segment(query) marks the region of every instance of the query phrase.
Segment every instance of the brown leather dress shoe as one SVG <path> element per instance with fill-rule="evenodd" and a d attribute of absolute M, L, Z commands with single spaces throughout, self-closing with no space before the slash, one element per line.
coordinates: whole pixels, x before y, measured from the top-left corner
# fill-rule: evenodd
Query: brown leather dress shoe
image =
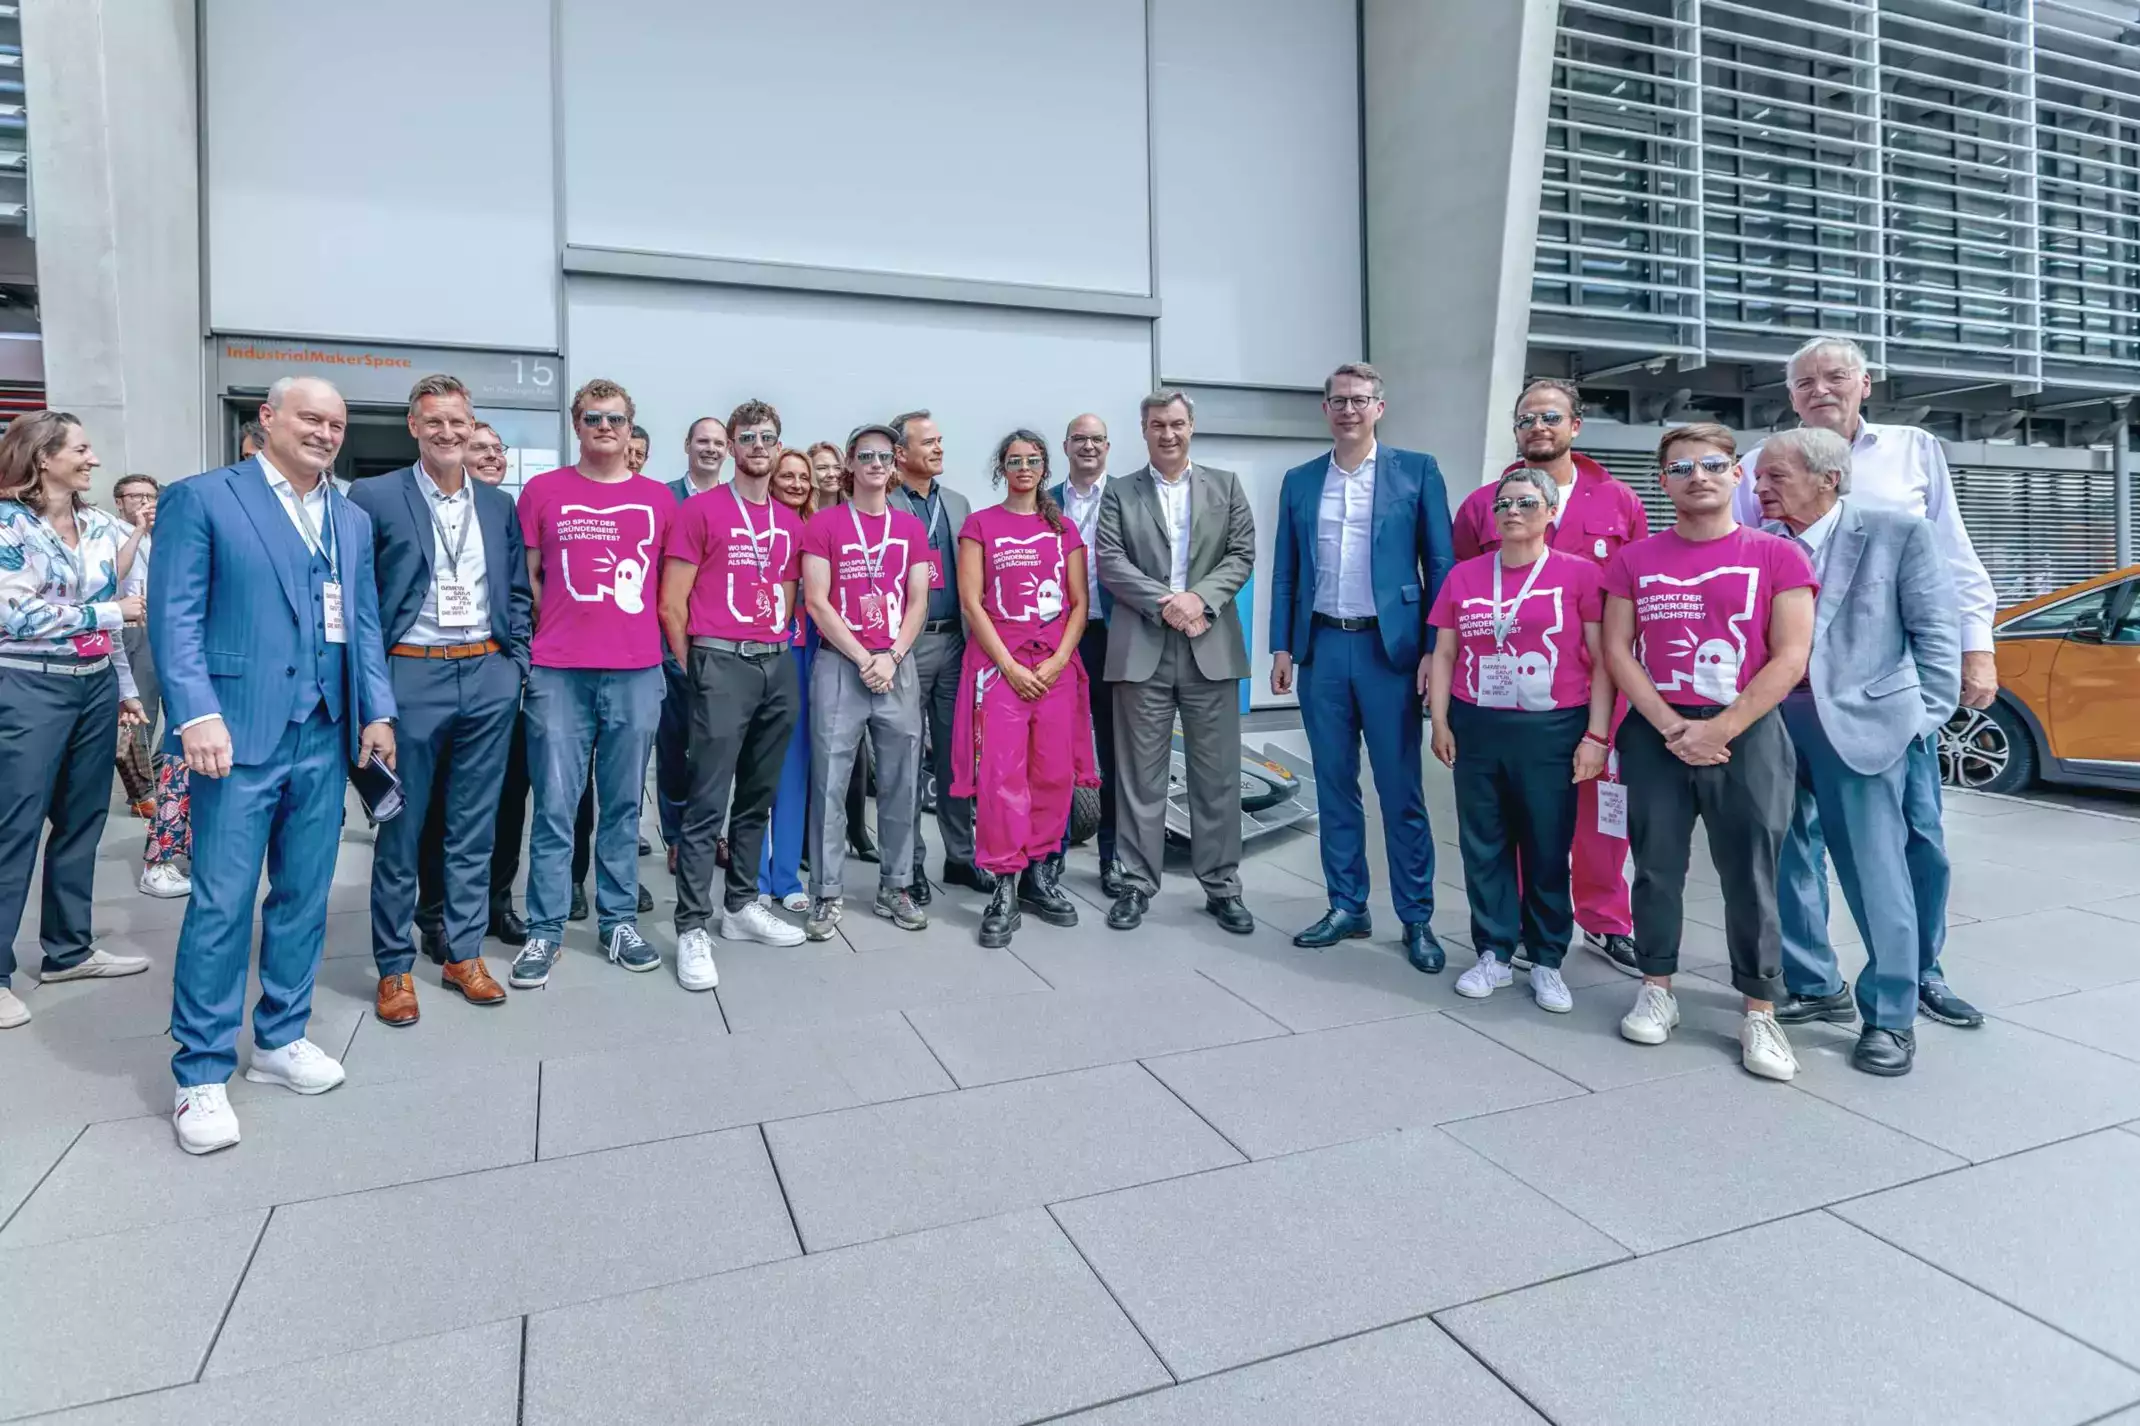
<path fill-rule="evenodd" d="M 460 993 L 471 1005 L 494 1006 L 504 1003 L 508 993 L 492 976 L 482 958 L 476 957 L 462 962 L 448 963 L 442 969 L 442 981 L 445 986 Z"/>
<path fill-rule="evenodd" d="M 402 1027 L 415 1024 L 420 1018 L 413 975 L 404 973 L 382 977 L 379 982 L 375 1005 L 375 1015 L 382 1022 L 391 1026 Z"/>

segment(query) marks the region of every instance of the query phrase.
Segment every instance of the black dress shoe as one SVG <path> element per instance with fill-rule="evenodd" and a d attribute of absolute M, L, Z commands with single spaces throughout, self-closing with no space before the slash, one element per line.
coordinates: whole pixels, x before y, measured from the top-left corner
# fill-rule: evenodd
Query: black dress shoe
<path fill-rule="evenodd" d="M 1057 885 L 1057 871 L 1049 859 L 1028 867 L 1016 879 L 1016 902 L 1031 911 L 1045 923 L 1059 927 L 1074 927 L 1079 923 L 1076 904 Z M 997 878 L 997 891 L 999 895 L 1008 878 Z"/>
<path fill-rule="evenodd" d="M 1104 894 L 1110 897 L 1118 897 L 1128 890 L 1128 884 L 1122 869 L 1122 864 L 1118 858 L 1103 858 L 1101 864 L 1101 887 Z"/>
<path fill-rule="evenodd" d="M 650 856 L 652 848 L 649 840 L 642 836 L 637 841 L 637 856 L 642 857 Z"/>
<path fill-rule="evenodd" d="M 933 898 L 932 886 L 925 874 L 917 870 L 913 879 L 906 888 L 909 898 L 918 906 L 927 906 Z"/>
<path fill-rule="evenodd" d="M 1897 1031 L 1868 1026 L 1862 1031 L 1852 1054 L 1852 1066 L 1858 1070 L 1878 1076 L 1893 1077 L 1907 1074 L 1912 1067 L 1915 1047 L 1914 1031 Z"/>
<path fill-rule="evenodd" d="M 578 922 L 587 920 L 590 913 L 585 887 L 575 886 L 572 891 L 567 921 Z"/>
<path fill-rule="evenodd" d="M 1239 935 L 1247 935 L 1253 933 L 1255 926 L 1254 919 L 1239 896 L 1207 896 L 1205 909 L 1225 931 Z"/>
<path fill-rule="evenodd" d="M 1317 922 L 1293 937 L 1293 942 L 1297 947 L 1319 949 L 1327 948 L 1345 939 L 1364 939 L 1370 937 L 1372 930 L 1371 917 L 1365 912 L 1352 912 L 1332 907 Z"/>
<path fill-rule="evenodd" d="M 1952 992 L 1942 977 L 1930 977 L 1921 982 L 1919 990 L 1919 1008 L 1928 1017 L 1944 1024 L 1961 1028 L 1980 1028 L 1985 1020 L 1983 1014 L 1971 1004 Z"/>
<path fill-rule="evenodd" d="M 1408 961 L 1415 969 L 1428 974 L 1438 974 L 1444 969 L 1447 955 L 1426 921 L 1405 924 L 1403 939 Z"/>
<path fill-rule="evenodd" d="M 869 863 L 877 863 L 879 859 L 878 849 L 867 830 L 858 826 L 851 826 L 849 834 L 849 854 L 857 860 Z"/>
<path fill-rule="evenodd" d="M 1008 946 L 1022 921 L 1018 897 L 1010 877 L 998 881 L 992 892 L 990 901 L 982 919 L 979 932 L 979 944 L 984 948 L 994 949 Z"/>
<path fill-rule="evenodd" d="M 1140 926 L 1149 905 L 1149 900 L 1145 893 L 1135 888 L 1128 888 L 1114 903 L 1108 914 L 1107 923 L 1110 929 L 1121 931 L 1133 930 Z"/>
<path fill-rule="evenodd" d="M 963 886 L 984 894 L 991 893 L 995 888 L 997 879 L 994 875 L 972 863 L 947 860 L 942 879 L 946 886 Z"/>
<path fill-rule="evenodd" d="M 525 944 L 528 938 L 528 929 L 522 915 L 508 906 L 492 916 L 488 929 L 489 935 L 508 945 L 517 947 Z"/>
<path fill-rule="evenodd" d="M 650 890 L 642 884 L 639 888 L 636 905 L 638 914 L 647 914 L 654 910 L 655 902 Z"/>
<path fill-rule="evenodd" d="M 1800 1024 L 1822 1021 L 1844 1025 L 1855 1024 L 1859 1017 L 1851 989 L 1846 986 L 1832 995 L 1811 997 L 1791 995 L 1776 1004 L 1774 1013 L 1777 1021 L 1784 1024 Z"/>

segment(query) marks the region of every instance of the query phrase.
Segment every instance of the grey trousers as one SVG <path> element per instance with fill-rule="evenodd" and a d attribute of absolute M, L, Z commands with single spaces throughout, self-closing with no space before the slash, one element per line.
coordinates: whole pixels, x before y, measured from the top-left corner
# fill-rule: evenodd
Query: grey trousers
<path fill-rule="evenodd" d="M 1192 868 L 1208 897 L 1240 896 L 1239 864 L 1242 851 L 1240 784 L 1240 721 L 1238 680 L 1207 680 L 1198 669 L 1187 637 L 1169 628 L 1157 667 L 1150 680 L 1113 684 L 1116 754 L 1119 775 L 1117 844 L 1127 881 L 1150 896 L 1158 890 L 1165 853 L 1165 817 L 1173 727 L 1177 711 L 1183 728 L 1191 829 Z"/>
<path fill-rule="evenodd" d="M 811 855 L 810 890 L 812 897 L 840 897 L 848 847 L 846 790 L 861 738 L 866 728 L 874 749 L 878 793 L 877 824 L 881 886 L 906 886 L 905 873 L 916 857 L 918 797 L 899 796 L 898 788 L 918 788 L 922 718 L 915 658 L 900 664 L 891 690 L 882 696 L 868 692 L 855 665 L 827 643 L 813 662 L 807 705 L 811 740 L 810 799 L 805 839 Z"/>
<path fill-rule="evenodd" d="M 936 783 L 936 816 L 943 839 L 946 861 L 973 864 L 975 856 L 973 800 L 950 797 L 953 726 L 959 695 L 965 639 L 958 631 L 922 634 L 909 661 L 918 674 L 920 710 L 926 719 L 930 744 L 928 764 Z M 912 880 L 923 879 L 927 847 L 920 816 L 921 795 L 920 766 L 916 767 Z M 880 764 L 879 787 L 885 785 Z"/>

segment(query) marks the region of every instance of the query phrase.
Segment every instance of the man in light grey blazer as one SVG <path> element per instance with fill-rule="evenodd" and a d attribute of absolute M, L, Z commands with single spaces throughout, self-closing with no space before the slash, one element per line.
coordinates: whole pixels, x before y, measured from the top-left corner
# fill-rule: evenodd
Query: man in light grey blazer
<path fill-rule="evenodd" d="M 1113 685 L 1119 793 L 1118 838 L 1126 888 L 1109 913 L 1109 927 L 1126 931 L 1138 927 L 1161 880 L 1172 731 L 1178 713 L 1184 735 L 1193 869 L 1205 892 L 1207 910 L 1227 931 L 1249 935 L 1255 923 L 1241 900 L 1238 870 L 1241 853 L 1239 681 L 1251 671 L 1236 597 L 1252 573 L 1255 553 L 1253 515 L 1235 474 L 1190 462 L 1194 404 L 1180 391 L 1160 390 L 1141 402 L 1141 423 L 1150 461 L 1144 468 L 1110 483 L 1102 501 L 1095 540 L 1100 582 L 1114 601 L 1105 673 Z"/>
<path fill-rule="evenodd" d="M 1780 1022 L 1865 1020 L 1852 1064 L 1869 1074 L 1907 1074 L 1914 1059 L 1914 1020 L 1921 979 L 1936 966 L 1945 916 L 1945 861 L 1938 827 L 1912 826 L 1907 788 L 1914 760 L 1934 760 L 1933 737 L 1957 706 L 1961 689 L 1961 634 L 1955 590 L 1928 522 L 1907 513 L 1863 509 L 1848 500 L 1852 449 L 1833 431 L 1810 426 L 1772 436 L 1759 451 L 1756 488 L 1771 531 L 1796 540 L 1809 552 L 1820 584 L 1808 677 L 1781 706 L 1798 755 L 1798 800 L 1778 871 L 1784 969 L 1791 998 L 1776 1009 Z M 1851 1001 L 1828 939 L 1826 882 L 1811 841 L 1816 820 L 1834 857 L 1838 878 L 1870 957 Z M 1912 839 L 1926 839 L 1942 854 L 1934 860 L 1913 852 Z"/>

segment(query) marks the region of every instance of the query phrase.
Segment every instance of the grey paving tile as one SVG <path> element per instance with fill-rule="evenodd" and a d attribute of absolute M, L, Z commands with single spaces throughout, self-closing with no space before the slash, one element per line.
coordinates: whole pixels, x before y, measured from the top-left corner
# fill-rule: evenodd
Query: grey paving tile
<path fill-rule="evenodd" d="M 1585 1092 L 1581 1087 L 1445 1016 L 1428 1013 L 1152 1059 L 1148 1067 L 1240 1148 L 1257 1158 L 1364 1138 L 1395 1129 L 1421 1127 Z"/>
<path fill-rule="evenodd" d="M 2010 871 L 1985 863 L 1977 863 L 1979 875 L 1955 875 L 1950 891 L 1949 910 L 1984 922 L 2082 906 L 2118 895 L 2130 886 L 2130 879 L 2105 880 L 2057 875 L 2042 871 Z"/>
<path fill-rule="evenodd" d="M 2140 1207 L 2131 1188 L 2140 1182 L 2140 1136 L 2103 1132 L 2030 1151 L 1837 1206 L 1833 1212 L 1894 1245 L 1936 1265 L 1998 1299 L 2140 1368 L 2140 1299 L 2132 1288 L 2140 1279 Z"/>
<path fill-rule="evenodd" d="M 1541 1011 L 1519 984 L 1479 1002 L 1450 995 L 1446 1013 L 1480 1033 L 1586 1087 L 1602 1089 L 1740 1062 L 1738 1034 L 1744 1000 L 1737 992 L 1694 973 L 1677 976 L 1675 990 L 1683 1022 L 1663 1046 L 1634 1045 L 1621 1037 L 1617 1025 L 1634 1002 L 1639 982 L 1621 976 L 1591 989 L 1573 991 L 1574 1009 L 1565 1015 Z"/>
<path fill-rule="evenodd" d="M 2070 993 L 2079 988 L 2034 969 L 2026 969 L 2007 961 L 1983 959 L 1949 949 L 1942 952 L 1941 965 L 1952 988 L 1981 1009 L 1994 1010 L 2027 1004 Z"/>
<path fill-rule="evenodd" d="M 2140 1114 L 2140 1065 L 1993 1017 L 1979 1030 L 1956 1030 L 1919 1022 L 1917 1055 L 1911 1075 L 1883 1080 L 1849 1068 L 1848 1041 L 1838 1036 L 1810 1051 L 1802 1046 L 1796 1087 L 1971 1160 L 1979 1161 L 2114 1125 Z"/>
<path fill-rule="evenodd" d="M 1069 991 L 1095 991 L 1157 979 L 1176 979 L 1195 974 L 1200 967 L 1223 956 L 1216 948 L 1182 937 L 1116 933 L 1104 927 L 1102 911 L 1075 930 L 1044 939 L 1026 937 L 1022 930 L 1008 951 L 1054 989 Z"/>
<path fill-rule="evenodd" d="M 200 1222 L 132 1231 L 33 1247 L 0 1248 L 0 1342 L 6 1343 L 6 1391 L 0 1398 L 0 1419 L 59 1409 L 191 1380 L 197 1374 L 266 1218 L 266 1212 L 248 1212 Z"/>
<path fill-rule="evenodd" d="M 1559 1422 L 1641 1422 L 1645 1426 L 1712 1426 L 1719 1421 L 1758 1420 L 1780 1426 L 2010 1426 L 2014 1423 L 2080 1423 L 2135 1398 L 2139 1375 L 1826 1214 L 1816 1212 L 1440 1313 L 1437 1320 L 1550 1418 Z M 1541 1330 L 1541 1323 L 1640 1322 L 1646 1340 L 1684 1344 L 1669 1351 L 1631 1352 L 1621 1334 Z M 1790 1372 L 1788 1390 L 1779 1390 L 1779 1369 L 1758 1365 L 1780 1351 L 1811 1369 Z M 1845 1265 L 1837 1272 L 1788 1271 L 1778 1264 L 1809 1261 Z M 1896 1323 L 1918 1324 L 1905 1344 L 1894 1336 Z"/>
<path fill-rule="evenodd" d="M 1065 991 L 936 1006 L 910 1011 L 908 1018 L 961 1086 L 970 1086 L 1287 1033 L 1283 1027 L 1206 978 L 1190 976 L 1101 991 Z"/>
<path fill-rule="evenodd" d="M 2112 899 L 2087 903 L 2082 909 L 2098 914 L 2111 916 L 2127 921 L 2140 922 L 2140 892 L 2116 897 Z"/>
<path fill-rule="evenodd" d="M 769 1124 L 765 1130 L 807 1252 L 948 1224 L 1240 1162 L 1240 1155 L 1139 1066 L 1127 1063 Z"/>
<path fill-rule="evenodd" d="M 1089 1426 L 1290 1426 L 1314 1422 L 1343 1422 L 1350 1426 L 1538 1426 L 1542 1419 L 1428 1320 L 1417 1320 L 1214 1375 L 1065 1418 Z"/>
<path fill-rule="evenodd" d="M 4 1224 L 57 1162 L 86 1125 L 63 1121 L 0 1131 L 0 1224 Z"/>
<path fill-rule="evenodd" d="M 1614 1260 L 1625 1253 L 1618 1245 L 1436 1130 L 1421 1130 L 1255 1163 L 1057 1205 L 1055 1216 L 1178 1377 L 1196 1376 L 1415 1316 L 1431 1310 Z M 1522 1231 L 1500 1236 L 1479 1231 L 1480 1205 L 1488 1203 Z"/>
<path fill-rule="evenodd" d="M 1959 1166 L 1961 1160 L 1804 1094 L 1730 1068 L 1710 1070 L 1447 1125 L 1449 1134 L 1638 1252 L 1647 1253 L 1798 1212 Z"/>
<path fill-rule="evenodd" d="M 751 1032 L 700 1041 L 613 1050 L 599 1054 L 547 1059 L 542 1066 L 541 1157 L 549 1158 L 952 1089 L 952 1082 L 905 1020 L 896 1014 L 797 1031 Z"/>
<path fill-rule="evenodd" d="M 1168 1376 L 1044 1212 L 1035 1210 L 901 1237 L 534 1316 L 529 1325 L 525 1414 L 527 1426 L 595 1420 L 659 1423 L 867 1422 L 928 1426 L 1032 1420 L 1167 1383 Z"/>
<path fill-rule="evenodd" d="M 2088 1426 L 2140 1426 L 2140 1404 L 2136 1404 L 2132 1407 L 2108 1416 L 2098 1418 Z"/>
<path fill-rule="evenodd" d="M 518 1409 L 521 1323 L 515 1318 L 407 1342 L 256 1372 L 183 1385 L 35 1419 L 50 1426 L 225 1426 L 238 1421 L 290 1421 L 312 1426 L 401 1426 L 421 1422 L 453 1422 L 457 1426 L 514 1426 Z"/>
<path fill-rule="evenodd" d="M 2079 989 L 2095 989 L 2140 979 L 2140 939 L 2122 919 L 2072 907 L 2062 907 L 1950 929 L 1945 950 L 1973 961 L 2000 965 Z M 1981 877 L 1974 880 L 2036 880 L 2035 873 L 1998 878 Z"/>
<path fill-rule="evenodd" d="M 237 1149 L 196 1159 L 175 1151 L 170 1125 L 162 1116 L 93 1124 L 0 1236 L 0 1248 L 47 1242 L 99 1232 L 206 1217 L 525 1162 L 535 1155 L 536 1065 L 494 1069 L 480 1078 L 431 1079 L 342 1089 L 314 1098 L 284 1093 L 247 1104 L 240 1117 L 244 1140 Z"/>
<path fill-rule="evenodd" d="M 1306 1031 L 1418 1013 L 1443 1007 L 1448 999 L 1447 977 L 1422 974 L 1407 963 L 1396 943 L 1346 942 L 1322 952 L 1291 947 L 1205 957 L 1203 973 L 1292 1030 Z"/>
<path fill-rule="evenodd" d="M 2001 1018 L 2132 1060 L 2140 1060 L 2140 980 L 2119 986 L 2080 992 L 2000 1009 Z"/>
<path fill-rule="evenodd" d="M 216 1347 L 207 1373 L 218 1376 L 352 1350 L 789 1256 L 798 1250 L 758 1130 L 743 1129 L 365 1192 L 278 1209 Z M 298 1299 L 309 1305 L 302 1315 L 289 1310 Z"/>
<path fill-rule="evenodd" d="M 789 1028 L 847 1020 L 944 1003 L 1041 991 L 1047 984 L 1006 952 L 944 942 L 940 933 L 924 933 L 903 947 L 865 953 L 812 946 L 785 951 L 778 957 L 743 958 L 725 972 L 719 994 L 731 1028 L 736 1031 Z M 869 914 L 866 906 L 857 908 L 850 899 L 849 916 Z"/>

